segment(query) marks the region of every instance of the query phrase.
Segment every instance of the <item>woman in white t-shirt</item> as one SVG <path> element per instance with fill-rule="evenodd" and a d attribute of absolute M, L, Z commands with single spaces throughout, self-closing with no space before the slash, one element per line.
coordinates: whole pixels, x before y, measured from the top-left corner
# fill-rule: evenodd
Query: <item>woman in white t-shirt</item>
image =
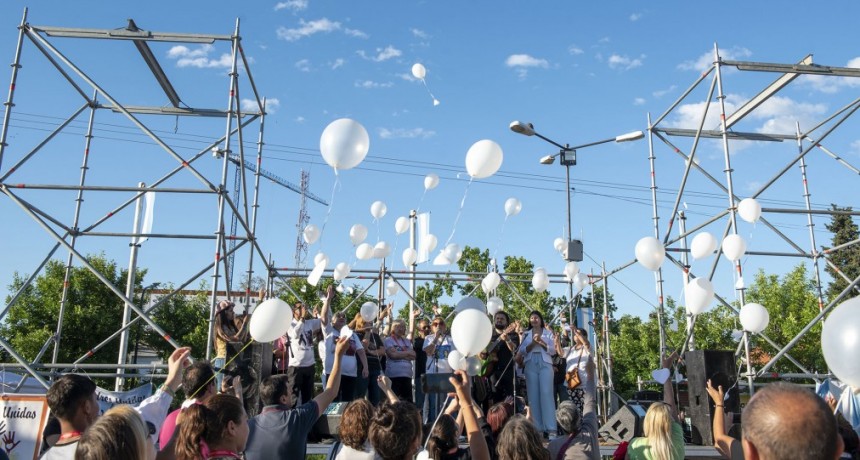
<path fill-rule="evenodd" d="M 576 328 L 571 330 L 573 334 L 573 347 L 566 347 L 562 350 L 556 341 L 556 350 L 560 355 L 565 356 L 567 365 L 566 372 L 572 372 L 575 368 L 579 376 L 580 385 L 573 389 L 567 389 L 568 396 L 576 405 L 582 415 L 584 407 L 585 385 L 591 380 L 588 378 L 594 371 L 594 366 L 590 350 L 590 343 L 588 339 L 587 332 L 581 328 Z"/>
<path fill-rule="evenodd" d="M 525 370 L 528 402 L 534 423 L 538 430 L 543 432 L 545 439 L 556 434 L 557 426 L 555 415 L 555 400 L 553 388 L 553 378 L 552 355 L 556 355 L 555 342 L 550 331 L 546 329 L 543 318 L 540 312 L 536 310 L 531 312 L 529 316 L 530 330 L 526 332 L 518 351 L 525 365 Z"/>

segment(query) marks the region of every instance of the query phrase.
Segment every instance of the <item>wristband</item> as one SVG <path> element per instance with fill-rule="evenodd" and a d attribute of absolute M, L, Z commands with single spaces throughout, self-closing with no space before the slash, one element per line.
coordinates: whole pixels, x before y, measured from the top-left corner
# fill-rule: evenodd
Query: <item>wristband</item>
<path fill-rule="evenodd" d="M 175 392 L 165 383 L 158 388 L 162 391 L 166 393 L 171 397 L 175 397 Z"/>

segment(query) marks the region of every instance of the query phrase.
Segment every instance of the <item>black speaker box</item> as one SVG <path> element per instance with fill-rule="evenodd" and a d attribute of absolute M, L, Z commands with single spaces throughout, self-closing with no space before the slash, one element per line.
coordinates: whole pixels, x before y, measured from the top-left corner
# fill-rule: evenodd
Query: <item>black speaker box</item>
<path fill-rule="evenodd" d="M 339 435 L 339 428 L 342 415 L 346 408 L 349 402 L 332 402 L 325 411 L 318 419 L 312 431 L 321 436 L 335 437 Z"/>
<path fill-rule="evenodd" d="M 273 356 L 271 343 L 263 343 L 255 342 L 250 346 L 244 349 L 238 348 L 238 344 L 229 344 L 228 349 L 228 357 L 236 357 L 225 369 L 225 379 L 239 377 L 242 383 L 245 409 L 249 418 L 257 415 L 260 411 L 259 385 L 261 381 L 270 376 Z"/>
<path fill-rule="evenodd" d="M 618 442 L 630 441 L 635 437 L 643 436 L 643 423 L 647 408 L 640 403 L 629 402 L 622 407 L 604 424 L 600 427 L 599 434 L 605 438 L 610 438 Z"/>
<path fill-rule="evenodd" d="M 733 351 L 703 350 L 694 350 L 686 352 L 685 357 L 689 399 L 686 412 L 691 431 L 691 440 L 693 444 L 702 445 L 713 445 L 712 421 L 715 408 L 708 395 L 706 389 L 707 381 L 711 380 L 715 388 L 721 385 L 726 393 L 726 398 L 723 402 L 724 410 L 740 414 L 740 403 L 737 385 L 737 374 L 735 357 Z"/>

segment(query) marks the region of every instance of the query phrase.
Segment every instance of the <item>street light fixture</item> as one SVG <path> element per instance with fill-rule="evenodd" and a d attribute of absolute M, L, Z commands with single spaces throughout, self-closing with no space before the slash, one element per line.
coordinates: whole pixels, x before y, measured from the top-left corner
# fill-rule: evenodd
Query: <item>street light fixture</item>
<path fill-rule="evenodd" d="M 576 165 L 576 150 L 579 149 L 611 142 L 625 142 L 638 140 L 644 137 L 643 131 L 636 131 L 624 134 L 611 138 L 572 147 L 567 144 L 562 145 L 536 132 L 532 123 L 517 121 L 512 121 L 509 126 L 512 132 L 528 136 L 536 136 L 560 149 L 558 153 L 545 156 L 540 159 L 541 164 L 549 165 L 555 162 L 556 157 L 560 157 L 560 164 L 566 168 L 567 200 L 567 214 L 568 218 L 567 233 L 567 247 L 566 260 L 578 262 L 583 260 L 583 249 L 582 242 L 572 238 L 570 183 L 570 166 Z"/>

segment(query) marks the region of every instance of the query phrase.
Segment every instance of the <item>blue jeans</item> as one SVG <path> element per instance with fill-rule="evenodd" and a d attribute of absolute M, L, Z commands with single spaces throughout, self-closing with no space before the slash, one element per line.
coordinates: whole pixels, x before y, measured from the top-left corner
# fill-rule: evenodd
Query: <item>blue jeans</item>
<path fill-rule="evenodd" d="M 212 365 L 214 369 L 215 373 L 216 388 L 216 392 L 220 392 L 224 374 L 223 373 L 223 369 L 226 362 L 226 358 L 219 358 L 217 357 L 212 360 Z"/>
<path fill-rule="evenodd" d="M 535 425 L 538 431 L 554 433 L 558 430 L 555 415 L 555 396 L 553 380 L 553 369 L 551 365 L 543 360 L 539 353 L 532 353 L 527 359 L 525 370 L 529 406 Z"/>

